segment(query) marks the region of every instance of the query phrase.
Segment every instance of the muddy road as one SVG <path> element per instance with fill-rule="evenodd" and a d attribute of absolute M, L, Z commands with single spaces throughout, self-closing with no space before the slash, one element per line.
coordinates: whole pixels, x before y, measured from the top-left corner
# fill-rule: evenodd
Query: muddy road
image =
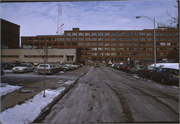
<path fill-rule="evenodd" d="M 179 88 L 175 86 L 163 85 L 159 83 L 135 78 L 131 75 L 114 69 L 109 67 L 102 66 L 100 67 L 91 67 L 86 75 L 80 78 L 76 85 L 55 105 L 52 109 L 50 113 L 42 122 L 47 123 L 89 123 L 114 122 L 179 122 Z"/>

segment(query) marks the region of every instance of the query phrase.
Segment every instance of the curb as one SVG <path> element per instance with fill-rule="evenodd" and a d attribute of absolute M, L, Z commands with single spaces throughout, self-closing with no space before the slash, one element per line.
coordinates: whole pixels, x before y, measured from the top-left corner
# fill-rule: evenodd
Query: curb
<path fill-rule="evenodd" d="M 51 110 L 56 103 L 61 99 L 63 98 L 63 96 L 71 90 L 81 77 L 82 77 L 89 71 L 87 71 L 84 73 L 78 78 L 70 85 L 58 95 L 55 99 L 56 100 L 54 100 L 50 103 L 44 108 L 42 110 L 38 117 L 32 122 L 30 123 L 42 123 L 42 122 L 45 118 L 51 111 Z"/>

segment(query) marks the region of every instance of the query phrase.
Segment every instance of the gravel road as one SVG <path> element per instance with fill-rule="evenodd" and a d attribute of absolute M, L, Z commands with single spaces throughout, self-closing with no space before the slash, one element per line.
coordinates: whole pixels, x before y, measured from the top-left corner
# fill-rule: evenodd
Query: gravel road
<path fill-rule="evenodd" d="M 88 123 L 115 122 L 179 122 L 179 88 L 174 86 L 164 85 L 156 82 L 137 79 L 123 72 L 114 69 L 109 67 L 102 66 L 100 67 L 91 67 L 86 75 L 80 78 L 76 85 L 53 107 L 49 115 L 42 121 L 45 123 Z"/>

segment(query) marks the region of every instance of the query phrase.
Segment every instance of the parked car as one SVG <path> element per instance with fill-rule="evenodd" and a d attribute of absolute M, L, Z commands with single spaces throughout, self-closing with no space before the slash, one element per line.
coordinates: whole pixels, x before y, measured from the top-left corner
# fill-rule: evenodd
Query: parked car
<path fill-rule="evenodd" d="M 21 63 L 23 64 L 19 64 L 18 66 L 12 68 L 12 72 L 14 73 L 18 72 L 22 72 L 26 73 L 32 71 L 34 71 L 34 66 L 33 68 L 32 64 L 28 63 Z"/>
<path fill-rule="evenodd" d="M 100 65 L 101 64 L 97 63 L 96 62 L 95 67 L 100 67 Z"/>
<path fill-rule="evenodd" d="M 39 64 L 39 62 L 35 62 L 34 61 L 33 66 L 38 66 Z"/>
<path fill-rule="evenodd" d="M 123 66 L 123 71 L 129 73 L 131 69 L 133 66 L 128 64 L 124 67 Z"/>
<path fill-rule="evenodd" d="M 137 71 L 139 77 L 140 76 L 147 78 L 151 77 L 152 72 L 153 72 L 157 70 L 157 67 L 149 66 L 144 66 L 144 67 Z"/>
<path fill-rule="evenodd" d="M 58 70 L 57 66 L 56 68 L 55 65 L 51 64 L 39 64 L 36 69 L 39 74 L 44 74 L 45 71 L 45 74 L 52 74 L 57 72 Z"/>
<path fill-rule="evenodd" d="M 159 68 L 159 69 L 153 72 L 151 76 L 151 79 L 154 80 L 160 81 L 162 84 L 175 83 L 179 83 L 179 70 L 178 69 L 164 68 Z"/>
<path fill-rule="evenodd" d="M 5 67 L 5 63 L 1 61 L 1 69 L 5 70 L 4 69 Z"/>
<path fill-rule="evenodd" d="M 5 63 L 5 67 L 3 68 L 8 69 L 12 69 L 13 67 L 12 63 Z"/>
<path fill-rule="evenodd" d="M 2 68 L 1 71 L 1 76 L 4 75 L 4 72 Z"/>
<path fill-rule="evenodd" d="M 81 66 L 79 67 L 83 67 L 83 64 L 82 63 L 78 63 L 76 64 Z"/>
<path fill-rule="evenodd" d="M 142 67 L 143 69 L 145 65 L 135 65 L 130 69 L 130 73 L 135 74 L 139 71 L 138 70 L 142 69 Z"/>
<path fill-rule="evenodd" d="M 19 61 L 13 61 L 11 62 L 13 66 L 14 67 L 15 67 L 21 64 Z"/>
<path fill-rule="evenodd" d="M 122 65 L 119 70 L 123 71 L 126 66 L 127 65 Z"/>

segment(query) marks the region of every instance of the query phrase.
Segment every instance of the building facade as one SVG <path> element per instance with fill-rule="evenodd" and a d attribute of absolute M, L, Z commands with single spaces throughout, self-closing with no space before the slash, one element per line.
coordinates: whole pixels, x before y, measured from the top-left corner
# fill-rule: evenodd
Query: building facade
<path fill-rule="evenodd" d="M 109 60 L 117 62 L 125 62 L 129 60 L 154 60 L 154 29 L 134 30 L 79 30 L 79 28 L 72 28 L 74 29 L 65 31 L 63 35 L 57 35 L 31 36 L 21 37 L 21 47 L 28 46 L 34 46 L 38 48 L 42 48 L 45 46 L 51 47 L 57 49 L 64 49 L 81 48 L 81 56 L 80 58 L 82 62 L 88 59 L 94 62 L 110 61 Z M 156 58 L 164 58 L 173 50 L 179 50 L 179 30 L 175 29 L 163 28 L 156 28 Z"/>
<path fill-rule="evenodd" d="M 1 61 L 6 62 L 18 61 L 23 62 L 40 62 L 40 63 L 44 62 L 42 57 L 45 57 L 46 55 L 46 54 L 43 49 L 3 49 L 2 52 L 3 54 L 1 56 Z M 70 64 L 79 63 L 80 58 L 79 60 L 77 57 L 78 55 L 79 57 L 77 49 L 48 49 L 47 56 L 48 59 L 47 60 L 48 63 L 56 63 L 60 61 L 64 63 L 72 63 Z"/>
<path fill-rule="evenodd" d="M 20 26 L 11 22 L 7 21 L 3 19 L 1 19 L 1 48 L 8 49 L 19 49 L 20 43 L 19 45 L 20 39 Z"/>

